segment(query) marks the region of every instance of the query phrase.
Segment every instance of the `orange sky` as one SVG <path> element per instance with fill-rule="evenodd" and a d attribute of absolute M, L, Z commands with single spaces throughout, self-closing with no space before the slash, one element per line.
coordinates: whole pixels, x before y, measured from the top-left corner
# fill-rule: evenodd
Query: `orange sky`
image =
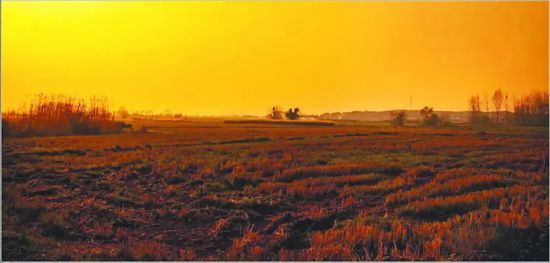
<path fill-rule="evenodd" d="M 331 111 L 370 110 L 409 108 L 409 94 L 413 93 L 413 108 L 429 105 L 436 109 L 463 110 L 467 108 L 467 97 L 474 93 L 489 94 L 498 87 L 515 96 L 534 90 L 548 89 L 548 2 L 519 3 L 505 2 L 496 3 L 460 2 L 433 3 L 373 2 L 55 2 L 10 2 L 2 1 L 2 54 L 1 58 L 2 110 L 15 108 L 28 97 L 40 92 L 68 95 L 87 98 L 92 95 L 107 95 L 113 107 L 125 106 L 131 110 L 152 110 L 160 112 L 166 109 L 191 115 L 238 114 L 265 114 L 273 104 L 289 107 L 299 106 L 305 113 L 321 113 Z"/>

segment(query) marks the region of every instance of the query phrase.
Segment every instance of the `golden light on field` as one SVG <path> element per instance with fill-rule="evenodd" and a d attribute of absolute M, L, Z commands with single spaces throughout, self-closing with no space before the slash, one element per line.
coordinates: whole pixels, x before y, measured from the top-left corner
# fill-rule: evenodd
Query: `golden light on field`
<path fill-rule="evenodd" d="M 413 93 L 413 108 L 430 105 L 437 109 L 466 110 L 468 96 L 475 93 L 489 94 L 499 87 L 511 95 L 520 95 L 535 89 L 548 89 L 548 2 L 516 3 L 509 2 L 493 3 L 464 2 L 460 3 L 279 2 L 3 2 L 2 6 L 2 110 L 17 107 L 26 97 L 40 92 L 65 94 L 81 97 L 105 94 L 116 107 L 123 105 L 132 110 L 178 111 L 188 114 L 265 114 L 271 105 L 299 106 L 307 113 L 321 113 L 329 111 L 369 110 L 409 108 L 409 95 Z"/>

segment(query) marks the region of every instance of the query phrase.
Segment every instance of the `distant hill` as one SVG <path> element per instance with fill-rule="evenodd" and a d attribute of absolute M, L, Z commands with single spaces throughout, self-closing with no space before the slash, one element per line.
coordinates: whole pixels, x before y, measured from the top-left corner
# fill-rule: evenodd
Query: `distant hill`
<path fill-rule="evenodd" d="M 318 116 L 319 119 L 332 120 L 345 120 L 368 121 L 379 121 L 390 120 L 391 112 L 396 111 L 405 111 L 407 116 L 408 120 L 421 120 L 420 110 L 389 110 L 387 111 L 358 111 L 344 112 L 324 113 Z M 452 122 L 459 123 L 468 122 L 469 111 L 434 111 L 437 115 L 448 120 Z"/>

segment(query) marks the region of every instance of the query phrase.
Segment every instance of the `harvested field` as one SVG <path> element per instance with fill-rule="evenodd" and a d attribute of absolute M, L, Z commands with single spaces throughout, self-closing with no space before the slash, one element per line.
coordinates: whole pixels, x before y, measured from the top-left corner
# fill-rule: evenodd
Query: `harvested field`
<path fill-rule="evenodd" d="M 91 136 L 43 137 L 5 140 L 2 148 L 3 212 L 2 251 L 4 260 L 402 260 L 548 260 L 548 129 L 498 129 L 481 131 L 467 129 L 375 128 L 357 125 L 317 127 L 287 126 L 282 127 L 255 123 L 253 127 L 225 122 L 150 122 L 147 133 Z"/>

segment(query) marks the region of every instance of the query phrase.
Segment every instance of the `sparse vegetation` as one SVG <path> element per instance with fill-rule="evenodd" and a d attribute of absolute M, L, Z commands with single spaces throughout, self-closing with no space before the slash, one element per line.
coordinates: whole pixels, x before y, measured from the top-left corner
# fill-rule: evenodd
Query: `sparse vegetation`
<path fill-rule="evenodd" d="M 82 100 L 64 96 L 47 96 L 40 93 L 27 107 L 23 107 L 17 111 L 10 111 L 2 114 L 2 137 L 9 137 L 57 136 L 79 134 L 97 134 L 120 133 L 127 125 L 122 122 L 118 122 L 114 120 L 114 114 L 109 112 L 107 98 L 91 98 L 88 104 Z"/>

